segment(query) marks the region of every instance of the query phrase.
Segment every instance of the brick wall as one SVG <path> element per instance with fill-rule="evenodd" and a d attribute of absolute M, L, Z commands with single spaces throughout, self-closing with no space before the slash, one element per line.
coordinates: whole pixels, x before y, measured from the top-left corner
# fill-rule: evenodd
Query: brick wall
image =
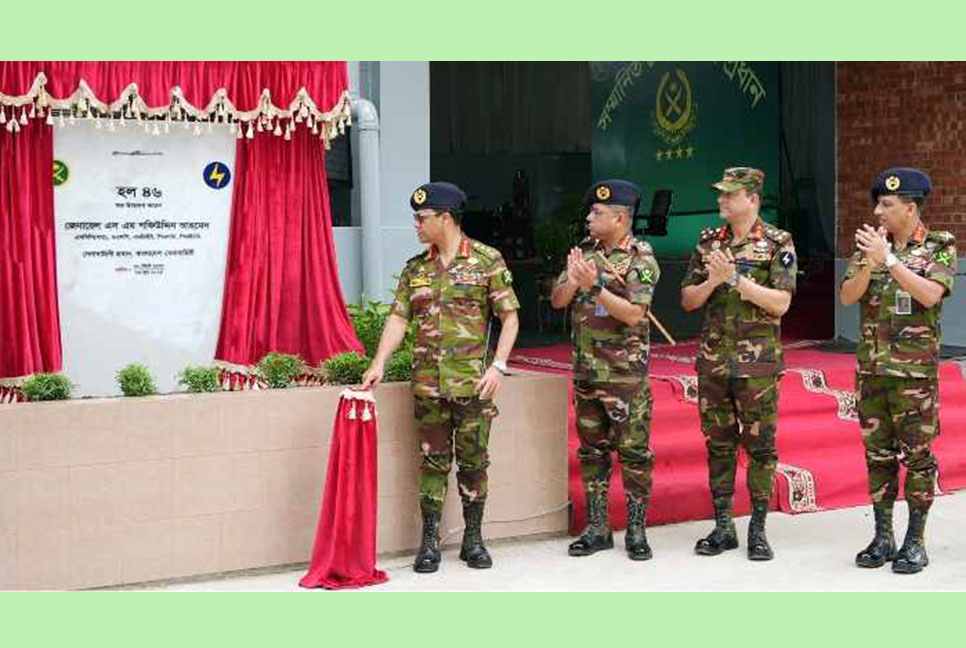
<path fill-rule="evenodd" d="M 861 223 L 873 223 L 869 189 L 872 180 L 879 171 L 891 166 L 917 166 L 930 173 L 934 186 L 927 205 L 924 220 L 930 228 L 949 230 L 956 235 L 960 254 L 966 253 L 966 62 L 852 62 L 837 64 L 837 256 L 844 257 L 854 252 L 854 232 Z"/>

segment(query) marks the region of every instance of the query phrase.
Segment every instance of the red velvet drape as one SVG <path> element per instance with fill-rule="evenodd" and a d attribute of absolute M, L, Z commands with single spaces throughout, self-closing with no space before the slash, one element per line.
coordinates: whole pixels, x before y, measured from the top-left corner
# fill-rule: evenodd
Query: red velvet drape
<path fill-rule="evenodd" d="M 52 130 L 40 121 L 31 121 L 15 136 L 0 127 L 0 337 L 0 378 L 18 377 L 41 371 L 60 371 L 62 359 L 57 294 L 52 172 L 53 166 Z"/>
<path fill-rule="evenodd" d="M 335 589 L 356 588 L 388 581 L 386 573 L 376 568 L 377 522 L 377 421 L 374 400 L 370 393 L 345 390 L 341 396 L 333 427 L 326 478 L 310 567 L 299 583 L 302 587 Z"/>
<path fill-rule="evenodd" d="M 65 99 L 77 89 L 82 79 L 100 100 L 109 103 L 114 101 L 131 82 L 137 84 L 139 94 L 150 108 L 169 105 L 172 87 L 180 87 L 186 100 L 197 108 L 204 108 L 217 90 L 224 89 L 237 109 L 247 111 L 257 108 L 263 90 L 268 88 L 273 104 L 286 108 L 303 86 L 322 112 L 334 107 L 348 86 L 346 62 L 228 61 L 224 62 L 172 61 L 148 62 L 142 61 L 0 61 L 0 91 L 7 95 L 22 95 L 28 92 L 38 73 L 43 72 L 47 79 L 46 90 L 55 99 Z"/>
<path fill-rule="evenodd" d="M 254 365 L 269 351 L 298 353 L 312 366 L 333 354 L 350 350 L 362 350 L 349 319 L 339 283 L 324 162 L 324 144 L 304 129 L 297 130 L 289 142 L 277 137 L 259 137 L 252 140 L 239 140 L 236 157 L 231 231 L 226 272 L 222 321 L 216 359 L 238 365 Z"/>

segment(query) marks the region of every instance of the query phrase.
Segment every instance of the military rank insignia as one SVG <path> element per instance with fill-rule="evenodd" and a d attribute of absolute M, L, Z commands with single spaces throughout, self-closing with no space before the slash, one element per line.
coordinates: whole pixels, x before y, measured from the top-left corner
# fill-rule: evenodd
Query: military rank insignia
<path fill-rule="evenodd" d="M 611 196 L 611 191 L 609 187 L 605 185 L 600 185 L 596 190 L 596 196 L 598 200 L 604 201 L 608 200 Z"/>
<path fill-rule="evenodd" d="M 513 280 L 512 278 L 512 274 L 509 269 L 504 269 L 502 276 L 503 282 L 507 285 L 511 285 Z"/>
<path fill-rule="evenodd" d="M 899 177 L 894 175 L 888 177 L 885 181 L 885 187 L 890 191 L 895 191 L 899 188 L 901 183 Z"/>
<path fill-rule="evenodd" d="M 779 261 L 782 266 L 787 269 L 794 263 L 795 259 L 794 254 L 788 251 L 783 251 L 779 256 Z"/>
<path fill-rule="evenodd" d="M 413 195 L 413 202 L 418 205 L 421 205 L 425 203 L 427 199 L 427 195 L 424 189 L 417 189 Z"/>

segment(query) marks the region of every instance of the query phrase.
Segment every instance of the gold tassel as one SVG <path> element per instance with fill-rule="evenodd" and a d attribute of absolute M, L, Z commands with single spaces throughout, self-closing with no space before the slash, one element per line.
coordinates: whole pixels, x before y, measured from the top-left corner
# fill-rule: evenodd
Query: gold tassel
<path fill-rule="evenodd" d="M 33 120 L 36 116 L 36 106 L 32 104 L 31 109 L 29 116 Z"/>
<path fill-rule="evenodd" d="M 373 418 L 370 412 L 368 403 L 367 403 L 365 404 L 364 405 L 364 410 L 362 416 L 362 421 L 369 421 Z"/>
<path fill-rule="evenodd" d="M 20 122 L 21 124 L 26 125 L 28 124 L 28 119 L 26 109 L 26 107 L 24 106 L 21 113 Z"/>
<path fill-rule="evenodd" d="M 48 112 L 47 115 L 45 122 L 47 126 L 53 126 L 54 123 L 53 116 L 52 112 Z"/>
<path fill-rule="evenodd" d="M 0 124 L 4 124 L 8 121 L 7 120 L 5 112 L 5 107 L 0 106 Z"/>
<path fill-rule="evenodd" d="M 352 401 L 351 404 L 349 412 L 347 416 L 348 420 L 356 420 L 357 418 L 356 410 L 355 405 L 355 401 Z"/>
<path fill-rule="evenodd" d="M 275 126 L 273 133 L 276 136 L 280 136 L 282 133 L 279 122 L 277 120 Z"/>
<path fill-rule="evenodd" d="M 253 139 L 254 137 L 254 126 L 252 122 L 249 122 L 247 131 L 246 135 L 247 139 Z"/>

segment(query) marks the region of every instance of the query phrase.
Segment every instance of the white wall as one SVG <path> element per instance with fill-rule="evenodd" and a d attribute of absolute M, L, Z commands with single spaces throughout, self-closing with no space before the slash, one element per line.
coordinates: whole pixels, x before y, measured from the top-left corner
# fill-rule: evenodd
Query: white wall
<path fill-rule="evenodd" d="M 349 62 L 350 92 L 359 97 L 361 86 L 376 84 L 371 93 L 378 96 L 368 97 L 379 109 L 380 131 L 380 178 L 383 265 L 381 280 L 381 294 L 372 296 L 388 302 L 396 285 L 392 277 L 400 272 L 405 261 L 421 250 L 412 225 L 412 211 L 408 203 L 409 197 L 416 187 L 430 180 L 430 127 L 429 62 Z M 361 234 L 357 228 L 335 228 L 337 253 L 339 257 L 340 278 L 346 302 L 358 301 L 362 289 L 362 275 Z M 352 209 L 352 223 L 359 223 L 359 193 L 361 189 L 355 146 L 353 150 L 354 178 Z M 369 66 L 378 66 L 378 70 L 362 69 Z M 356 233 L 340 232 L 347 229 L 355 229 Z M 364 73 L 367 77 L 366 85 L 361 82 Z"/>

